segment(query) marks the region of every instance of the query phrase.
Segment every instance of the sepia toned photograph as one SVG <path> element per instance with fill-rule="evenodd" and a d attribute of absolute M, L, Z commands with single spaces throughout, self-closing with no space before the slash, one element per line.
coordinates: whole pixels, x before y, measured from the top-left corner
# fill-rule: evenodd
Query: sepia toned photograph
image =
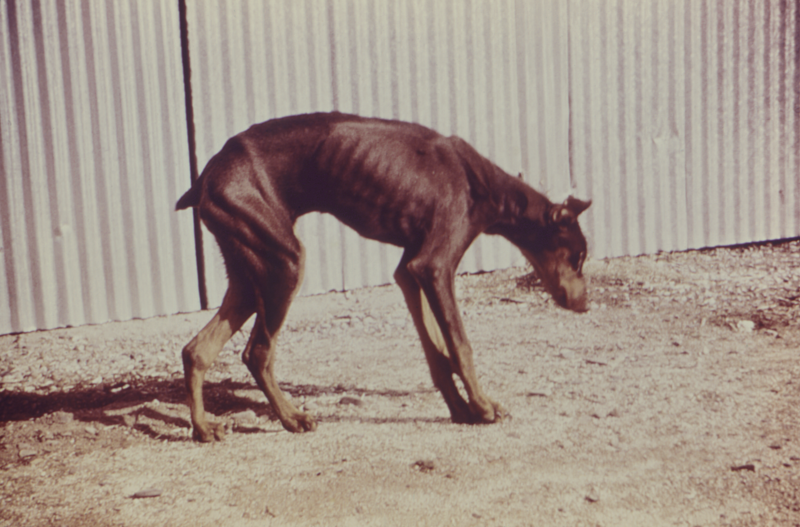
<path fill-rule="evenodd" d="M 800 0 L 0 0 L 0 526 L 329 526 L 800 527 Z"/>

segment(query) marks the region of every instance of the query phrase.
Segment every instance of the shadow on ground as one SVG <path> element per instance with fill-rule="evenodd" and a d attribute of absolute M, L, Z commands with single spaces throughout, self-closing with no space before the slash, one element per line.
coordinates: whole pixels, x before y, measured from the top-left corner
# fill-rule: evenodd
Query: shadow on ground
<path fill-rule="evenodd" d="M 60 411 L 73 413 L 79 416 L 101 408 L 121 409 L 157 400 L 163 403 L 182 404 L 186 402 L 186 392 L 183 379 L 147 380 L 94 387 L 78 387 L 70 391 L 45 394 L 6 391 L 0 394 L 0 422 L 29 420 Z M 235 394 L 239 390 L 258 390 L 254 384 L 226 380 L 221 382 L 205 382 L 204 387 L 204 402 L 207 410 L 216 415 L 252 409 L 258 416 L 267 415 L 272 420 L 275 416 L 266 400 L 261 402 Z M 387 397 L 405 397 L 418 393 L 432 391 L 432 389 L 412 391 L 396 390 L 370 390 L 340 385 L 326 386 L 280 383 L 281 390 L 294 397 L 312 397 L 328 395 L 345 395 L 362 396 L 377 395 Z"/>

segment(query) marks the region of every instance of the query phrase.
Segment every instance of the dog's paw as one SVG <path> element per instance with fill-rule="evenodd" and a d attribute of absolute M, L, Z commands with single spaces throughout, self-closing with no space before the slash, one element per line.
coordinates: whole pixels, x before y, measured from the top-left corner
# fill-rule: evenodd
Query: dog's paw
<path fill-rule="evenodd" d="M 490 404 L 493 406 L 494 412 L 494 419 L 490 422 L 497 422 L 501 421 L 505 419 L 510 419 L 511 415 L 503 408 L 503 406 L 496 402 L 490 400 Z"/>
<path fill-rule="evenodd" d="M 482 421 L 480 414 L 476 414 L 470 406 L 463 399 L 456 404 L 449 407 L 450 409 L 452 422 L 458 424 L 475 424 Z"/>
<path fill-rule="evenodd" d="M 510 416 L 500 404 L 486 398 L 485 404 L 481 405 L 477 404 L 471 405 L 472 417 L 471 423 L 476 424 L 485 424 L 496 423 Z"/>
<path fill-rule="evenodd" d="M 315 431 L 317 427 L 316 421 L 310 414 L 302 412 L 298 412 L 291 416 L 281 419 L 281 421 L 285 429 L 291 432 L 296 433 L 308 432 Z"/>
<path fill-rule="evenodd" d="M 206 442 L 223 441 L 225 433 L 223 425 L 220 423 L 205 423 L 205 426 L 199 426 L 195 425 L 193 428 L 193 440 L 201 442 Z"/>

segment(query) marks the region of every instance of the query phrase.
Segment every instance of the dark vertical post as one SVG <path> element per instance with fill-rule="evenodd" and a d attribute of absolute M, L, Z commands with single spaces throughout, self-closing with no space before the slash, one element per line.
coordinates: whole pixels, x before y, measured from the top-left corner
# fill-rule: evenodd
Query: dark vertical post
<path fill-rule="evenodd" d="M 186 0 L 178 0 L 179 5 L 180 33 L 184 82 L 185 105 L 190 166 L 190 178 L 192 185 L 198 179 L 198 173 L 195 132 L 192 100 L 191 77 Z M 192 208 L 195 239 L 195 247 L 198 278 L 198 287 L 201 309 L 208 309 L 208 302 L 205 275 L 205 269 L 202 232 L 198 208 Z"/>

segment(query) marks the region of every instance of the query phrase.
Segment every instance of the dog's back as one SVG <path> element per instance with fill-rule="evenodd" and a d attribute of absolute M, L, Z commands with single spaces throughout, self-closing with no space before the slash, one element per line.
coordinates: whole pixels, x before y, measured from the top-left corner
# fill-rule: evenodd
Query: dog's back
<path fill-rule="evenodd" d="M 276 163 L 282 158 L 298 159 L 307 158 L 321 138 L 325 136 L 333 124 L 340 121 L 356 120 L 360 117 L 332 112 L 297 115 L 274 119 L 254 125 L 229 139 L 220 151 L 211 158 L 201 174 L 191 187 L 176 203 L 176 210 L 199 206 L 207 178 L 222 177 L 221 172 L 229 172 L 236 166 L 235 158 L 239 157 L 244 161 L 250 150 L 253 154 L 252 161 L 264 156 Z"/>
<path fill-rule="evenodd" d="M 366 237 L 404 247 L 414 244 L 430 229 L 437 204 L 447 203 L 466 212 L 468 199 L 487 195 L 486 177 L 508 176 L 458 138 L 447 138 L 430 129 L 413 123 L 362 117 L 334 112 L 292 116 L 260 123 L 231 138 L 209 162 L 198 180 L 176 204 L 177 210 L 200 205 L 203 195 L 214 194 L 216 190 L 240 186 L 244 189 L 263 188 L 262 194 L 276 200 L 266 204 L 273 210 L 285 206 L 292 222 L 299 216 L 312 211 L 330 213 Z"/>

